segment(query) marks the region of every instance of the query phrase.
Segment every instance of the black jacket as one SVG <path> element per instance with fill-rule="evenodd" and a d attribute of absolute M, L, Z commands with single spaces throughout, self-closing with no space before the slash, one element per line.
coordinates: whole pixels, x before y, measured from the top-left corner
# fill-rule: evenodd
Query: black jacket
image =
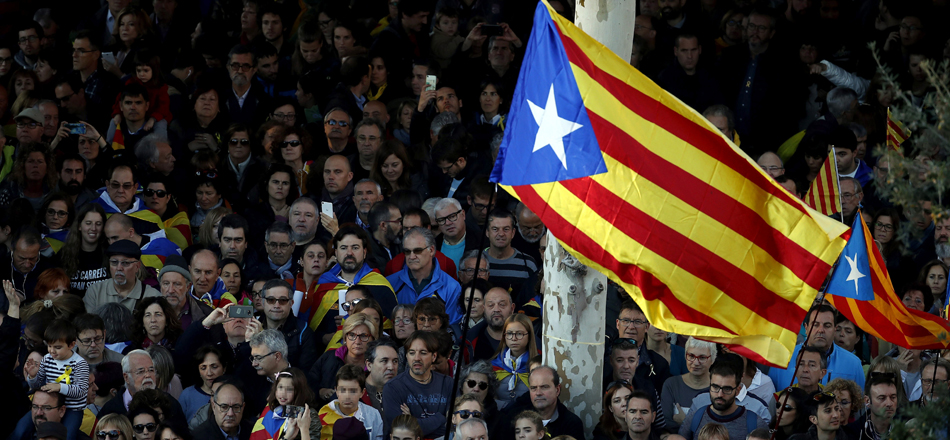
<path fill-rule="evenodd" d="M 107 414 L 115 414 L 128 415 L 128 410 L 125 406 L 124 401 L 124 395 L 125 389 L 106 403 L 100 410 L 96 418 L 100 419 Z M 178 400 L 173 397 L 169 394 L 165 393 L 168 398 L 172 403 L 172 421 L 183 425 L 187 425 L 187 420 L 185 416 Z"/>
<path fill-rule="evenodd" d="M 288 361 L 293 366 L 299 366 L 303 369 L 312 364 L 318 359 L 318 348 L 316 344 L 313 332 L 308 327 L 300 328 L 299 321 L 291 314 L 280 329 L 279 329 L 284 336 L 288 346 Z M 262 327 L 267 330 L 266 320 L 262 320 Z"/>
<path fill-rule="evenodd" d="M 225 440 L 226 438 L 220 427 L 218 425 L 214 417 L 211 417 L 192 431 L 194 439 L 207 440 Z M 252 422 L 243 416 L 239 426 L 240 431 L 238 437 L 241 440 L 249 440 L 253 426 Z"/>
<path fill-rule="evenodd" d="M 331 92 L 326 106 L 327 112 L 334 108 L 338 107 L 344 110 L 352 118 L 351 126 L 354 127 L 362 120 L 363 116 L 362 110 L 359 105 L 356 98 L 348 86 L 344 82 L 340 82 Z"/>
<path fill-rule="evenodd" d="M 218 173 L 218 178 L 224 182 L 225 193 L 224 195 L 225 199 L 230 201 L 235 212 L 241 213 L 245 211 L 252 203 L 248 196 L 252 189 L 259 184 L 268 167 L 256 157 L 252 155 L 244 171 L 244 177 L 242 182 L 239 182 L 236 174 L 231 167 L 229 156 L 225 153 L 223 158 L 218 165 L 217 169 Z M 222 139 L 223 148 L 226 150 L 229 139 Z"/>
<path fill-rule="evenodd" d="M 700 113 L 712 105 L 725 103 L 719 88 L 719 84 L 710 72 L 706 68 L 698 67 L 694 75 L 688 75 L 678 63 L 674 62 L 660 73 L 657 84 Z"/>
<path fill-rule="evenodd" d="M 229 118 L 232 123 L 240 123 L 247 124 L 251 126 L 257 126 L 265 120 L 270 106 L 270 98 L 263 90 L 260 84 L 252 79 L 250 89 L 242 107 L 239 102 L 232 87 L 228 86 L 226 90 L 222 92 L 226 97 L 225 101 L 224 112 Z"/>

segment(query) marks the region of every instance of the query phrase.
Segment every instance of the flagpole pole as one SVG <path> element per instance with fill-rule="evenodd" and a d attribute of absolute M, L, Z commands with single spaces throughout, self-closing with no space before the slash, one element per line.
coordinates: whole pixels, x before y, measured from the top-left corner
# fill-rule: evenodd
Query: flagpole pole
<path fill-rule="evenodd" d="M 470 300 L 466 309 L 460 328 L 460 354 L 453 373 L 453 386 L 449 401 L 448 411 L 446 415 L 446 429 L 443 437 L 448 440 L 451 430 L 452 411 L 454 410 L 454 402 L 459 388 L 461 368 L 465 362 L 464 350 L 466 350 L 467 335 L 470 318 L 474 301 Z M 488 228 L 490 209 L 495 200 L 495 195 L 498 190 L 498 184 L 495 182 L 493 190 L 489 196 L 488 206 L 485 219 L 483 223 L 483 232 L 480 237 L 475 263 L 475 269 L 472 279 L 462 287 L 462 295 L 464 299 L 466 287 L 474 289 L 474 283 L 478 276 L 478 272 L 484 251 L 484 246 Z"/>

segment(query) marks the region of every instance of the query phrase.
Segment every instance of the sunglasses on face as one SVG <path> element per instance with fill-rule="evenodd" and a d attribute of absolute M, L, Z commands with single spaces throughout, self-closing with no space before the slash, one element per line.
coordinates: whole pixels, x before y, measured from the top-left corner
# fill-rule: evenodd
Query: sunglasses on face
<path fill-rule="evenodd" d="M 99 440 L 114 439 L 118 439 L 121 433 L 117 430 L 111 430 L 109 431 L 98 431 L 96 434 L 96 438 Z"/>
<path fill-rule="evenodd" d="M 156 431 L 157 427 L 157 423 L 149 423 L 143 424 L 133 425 L 133 429 L 136 433 L 141 434 L 145 432 L 146 430 L 151 433 Z"/>
<path fill-rule="evenodd" d="M 474 389 L 476 388 L 476 385 L 481 391 L 487 390 L 488 386 L 487 382 L 472 380 L 467 380 L 466 383 L 469 388 Z"/>
<path fill-rule="evenodd" d="M 349 123 L 345 121 L 340 121 L 330 119 L 325 123 L 328 125 L 334 126 L 338 125 L 341 127 L 346 127 L 350 124 Z"/>
<path fill-rule="evenodd" d="M 142 194 L 146 197 L 151 197 L 156 196 L 160 198 L 164 198 L 168 195 L 168 191 L 164 190 L 145 189 Z"/>
<path fill-rule="evenodd" d="M 298 140 L 293 140 L 289 141 L 285 141 L 281 143 L 282 148 L 293 147 L 299 147 L 302 143 Z"/>
<path fill-rule="evenodd" d="M 229 144 L 232 146 L 236 146 L 239 144 L 243 146 L 248 146 L 250 141 L 248 140 L 250 139 L 239 139 L 234 138 L 230 139 Z"/>
<path fill-rule="evenodd" d="M 481 411 L 474 410 L 460 410 L 453 413 L 459 415 L 463 419 L 467 419 L 473 416 L 480 419 L 482 418 L 483 414 Z"/>

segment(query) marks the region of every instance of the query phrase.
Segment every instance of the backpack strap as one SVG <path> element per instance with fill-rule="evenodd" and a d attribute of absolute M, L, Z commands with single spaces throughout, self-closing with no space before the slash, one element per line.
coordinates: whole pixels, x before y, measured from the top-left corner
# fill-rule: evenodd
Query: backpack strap
<path fill-rule="evenodd" d="M 756 413 L 746 408 L 745 411 L 746 411 L 747 433 L 750 433 L 757 428 L 757 424 L 758 418 Z"/>
<path fill-rule="evenodd" d="M 691 421 L 690 431 L 695 435 L 698 432 L 703 416 L 706 412 L 709 405 L 704 405 L 696 410 Z"/>

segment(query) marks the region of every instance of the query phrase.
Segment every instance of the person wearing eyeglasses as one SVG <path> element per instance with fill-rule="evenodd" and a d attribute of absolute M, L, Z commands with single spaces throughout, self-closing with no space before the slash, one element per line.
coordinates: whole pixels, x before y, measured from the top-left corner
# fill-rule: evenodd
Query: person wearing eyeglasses
<path fill-rule="evenodd" d="M 685 351 L 683 355 L 688 371 L 683 374 L 669 378 L 664 382 L 661 392 L 661 405 L 664 410 L 667 428 L 678 430 L 681 423 L 686 419 L 693 397 L 702 392 L 709 386 L 709 369 L 716 359 L 717 353 L 716 344 L 689 337 L 685 345 Z"/>
<path fill-rule="evenodd" d="M 18 43 L 21 50 L 14 56 L 14 60 L 22 68 L 28 70 L 34 70 L 41 47 L 46 44 L 45 34 L 41 25 L 33 20 L 28 20 L 23 22 L 19 25 L 17 34 L 18 38 Z"/>
<path fill-rule="evenodd" d="M 105 303 L 118 303 L 132 311 L 140 300 L 147 297 L 161 297 L 161 292 L 137 279 L 137 275 L 141 264 L 141 249 L 134 242 L 127 240 L 119 240 L 109 245 L 106 252 L 111 279 L 89 286 L 83 299 L 87 311 L 96 311 Z"/>
<path fill-rule="evenodd" d="M 105 324 L 101 317 L 95 314 L 89 313 L 85 313 L 80 315 L 73 319 L 73 323 L 77 327 L 78 335 L 78 343 L 75 348 L 76 352 L 86 360 L 92 370 L 101 363 L 106 362 L 121 362 L 123 356 L 119 353 L 105 347 Z"/>
<path fill-rule="evenodd" d="M 367 345 L 378 338 L 380 329 L 368 315 L 361 313 L 357 313 L 348 317 L 343 324 L 342 331 L 344 345 L 334 350 L 330 350 L 322 354 L 318 360 L 313 364 L 308 373 L 309 382 L 314 389 L 318 390 L 317 398 L 321 401 L 328 402 L 332 399 L 335 392 L 335 377 L 340 368 L 346 365 L 353 365 L 365 368 Z"/>
<path fill-rule="evenodd" d="M 788 388 L 776 394 L 775 403 L 775 410 L 776 416 L 769 426 L 776 431 L 775 436 L 775 440 L 785 440 L 794 435 L 803 433 L 807 431 L 810 424 L 808 418 L 808 413 L 806 408 L 806 404 L 809 398 L 809 394 L 800 388 Z"/>
<path fill-rule="evenodd" d="M 940 357 L 935 357 L 925 363 L 921 369 L 921 375 L 922 393 L 921 398 L 910 404 L 921 406 L 928 405 L 937 398 L 937 391 L 950 389 L 950 380 L 950 361 Z"/>
<path fill-rule="evenodd" d="M 132 424 L 132 428 L 134 440 L 155 440 L 156 436 L 156 432 L 160 422 L 158 415 L 155 411 L 147 407 L 141 407 L 129 413 L 129 418 Z"/>
<path fill-rule="evenodd" d="M 44 119 L 41 112 L 35 108 L 28 108 L 21 111 L 14 119 L 16 126 L 16 138 L 18 145 L 25 146 L 42 141 Z"/>
<path fill-rule="evenodd" d="M 98 421 L 96 427 L 95 436 L 96 440 L 134 440 L 132 426 L 128 418 L 122 414 L 109 414 L 101 417 Z"/>
<path fill-rule="evenodd" d="M 248 440 L 252 433 L 252 423 L 251 418 L 243 417 L 245 411 L 253 410 L 245 404 L 245 393 L 235 385 L 227 383 L 218 388 L 213 397 L 211 403 L 213 416 L 192 431 L 194 438 L 206 440 Z"/>
<path fill-rule="evenodd" d="M 456 438 L 457 433 L 457 429 L 464 420 L 475 419 L 485 420 L 485 415 L 482 404 L 476 395 L 472 394 L 460 394 L 455 399 L 452 416 L 452 429 L 447 440 L 452 440 Z"/>
<path fill-rule="evenodd" d="M 45 197 L 34 221 L 34 226 L 43 234 L 45 243 L 41 246 L 41 253 L 47 257 L 51 257 L 62 248 L 75 214 L 75 210 L 71 199 L 65 194 L 61 192 L 53 192 Z"/>
<path fill-rule="evenodd" d="M 294 232 L 288 223 L 277 221 L 268 226 L 264 234 L 264 247 L 267 257 L 266 261 L 260 261 L 253 267 L 248 268 L 247 275 L 250 279 L 269 279 L 273 278 L 288 279 L 293 279 L 295 274 L 301 271 L 299 263 L 292 258 L 295 250 L 295 244 L 292 238 Z"/>
<path fill-rule="evenodd" d="M 224 101 L 226 110 L 232 123 L 239 123 L 257 126 L 266 119 L 267 110 L 270 106 L 270 99 L 259 84 L 252 79 L 257 72 L 256 56 L 250 48 L 239 43 L 231 49 L 228 55 L 227 70 L 231 83 L 230 93 L 225 93 Z"/>
<path fill-rule="evenodd" d="M 265 319 L 261 322 L 261 329 L 274 329 L 280 331 L 284 335 L 287 346 L 287 360 L 290 364 L 308 366 L 313 364 L 317 359 L 319 354 L 318 349 L 313 331 L 292 316 L 292 308 L 294 303 L 293 294 L 289 284 L 284 279 L 271 279 L 264 283 L 260 294 L 264 311 L 263 314 Z"/>
<path fill-rule="evenodd" d="M 324 116 L 323 122 L 325 138 L 321 139 L 320 145 L 317 149 L 317 156 L 341 155 L 346 157 L 357 152 L 355 146 L 349 143 L 349 138 L 354 126 L 351 116 L 344 109 L 337 107 L 332 107 Z"/>
<path fill-rule="evenodd" d="M 723 355 L 718 358 L 710 368 L 710 387 L 708 393 L 697 396 L 686 419 L 680 427 L 678 434 L 688 440 L 692 440 L 704 425 L 711 423 L 718 423 L 726 427 L 729 433 L 729 438 L 743 439 L 751 432 L 758 428 L 767 428 L 767 422 L 754 411 L 738 403 L 740 395 L 743 390 L 741 379 L 742 375 L 742 364 L 741 359 L 734 355 Z M 699 404 L 703 400 L 697 400 L 701 396 L 707 398 L 704 404 Z"/>
<path fill-rule="evenodd" d="M 439 199 L 435 207 L 435 220 L 442 232 L 436 239 L 436 248 L 460 268 L 461 259 L 465 253 L 477 250 L 479 243 L 478 235 L 467 236 L 467 230 L 466 213 L 459 201 L 450 197 Z"/>
<path fill-rule="evenodd" d="M 522 314 L 514 314 L 507 319 L 502 331 L 503 336 L 491 364 L 495 370 L 498 381 L 496 392 L 496 398 L 502 410 L 511 405 L 521 396 L 528 392 L 528 364 L 530 359 L 538 354 L 537 343 L 532 325 L 529 318 Z"/>
<path fill-rule="evenodd" d="M 461 287 L 458 282 L 442 269 L 435 255 L 435 239 L 431 231 L 418 227 L 411 229 L 404 234 L 403 245 L 405 256 L 405 264 L 402 269 L 387 278 L 396 294 L 399 304 L 416 304 L 421 298 L 436 297 L 444 302 L 450 325 L 459 324 L 463 317 L 459 301 L 461 294 Z"/>
<path fill-rule="evenodd" d="M 351 124 L 357 125 L 363 120 L 363 105 L 369 101 L 365 95 L 369 92 L 371 85 L 371 76 L 370 60 L 357 54 L 344 57 L 340 67 L 340 81 L 329 94 L 326 108 L 339 108 L 346 112 L 349 117 Z M 340 32 L 355 29 L 350 25 L 340 27 Z M 356 133 L 360 133 L 357 128 Z"/>
<path fill-rule="evenodd" d="M 223 156 L 217 167 L 218 177 L 225 182 L 226 197 L 232 204 L 236 212 L 243 213 L 253 201 L 248 198 L 252 190 L 260 182 L 268 168 L 253 151 L 257 140 L 251 136 L 252 130 L 244 124 L 231 124 L 223 134 L 222 141 L 225 145 L 227 154 Z"/>
<path fill-rule="evenodd" d="M 260 330 L 261 324 L 255 317 L 248 322 L 245 334 L 245 344 L 240 344 L 236 347 L 235 354 L 238 363 L 236 371 L 243 384 L 242 391 L 246 397 L 247 409 L 252 414 L 260 414 L 266 405 L 267 397 L 277 373 L 286 369 L 291 366 L 288 360 L 288 346 L 285 336 L 277 329 Z"/>

